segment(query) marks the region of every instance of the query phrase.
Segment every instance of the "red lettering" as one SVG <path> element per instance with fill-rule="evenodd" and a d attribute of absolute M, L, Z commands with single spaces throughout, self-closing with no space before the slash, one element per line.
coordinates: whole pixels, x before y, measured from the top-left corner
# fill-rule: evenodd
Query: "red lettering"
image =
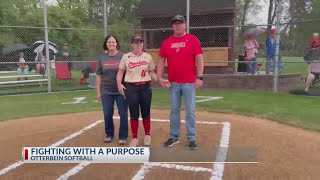
<path fill-rule="evenodd" d="M 145 77 L 146 75 L 146 70 L 142 70 L 141 75 L 141 77 Z"/>
<path fill-rule="evenodd" d="M 140 66 L 147 65 L 148 65 L 148 62 L 146 61 L 140 61 L 136 62 L 130 62 L 128 65 L 129 69 L 132 69 Z"/>

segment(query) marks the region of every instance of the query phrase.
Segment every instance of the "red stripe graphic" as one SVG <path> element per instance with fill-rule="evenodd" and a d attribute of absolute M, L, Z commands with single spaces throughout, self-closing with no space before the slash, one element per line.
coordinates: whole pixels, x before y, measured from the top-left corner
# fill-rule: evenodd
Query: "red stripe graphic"
<path fill-rule="evenodd" d="M 25 149 L 24 156 L 26 161 L 27 159 L 28 161 L 28 149 Z"/>

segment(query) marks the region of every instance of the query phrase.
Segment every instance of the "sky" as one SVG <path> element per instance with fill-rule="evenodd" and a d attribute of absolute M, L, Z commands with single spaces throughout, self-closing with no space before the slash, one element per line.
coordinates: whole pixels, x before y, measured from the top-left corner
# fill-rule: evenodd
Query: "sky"
<path fill-rule="evenodd" d="M 268 13 L 269 3 L 268 3 L 264 0 L 260 0 L 260 4 L 262 7 L 261 11 L 259 11 L 259 14 L 253 14 L 251 12 L 247 18 L 247 24 L 267 24 Z"/>

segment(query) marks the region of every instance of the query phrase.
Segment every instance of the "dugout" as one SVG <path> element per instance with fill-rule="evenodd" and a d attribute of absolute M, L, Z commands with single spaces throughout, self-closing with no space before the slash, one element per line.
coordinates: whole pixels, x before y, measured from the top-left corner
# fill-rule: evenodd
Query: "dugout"
<path fill-rule="evenodd" d="M 228 61 L 234 61 L 235 59 L 234 51 L 235 43 L 235 0 L 190 0 L 190 33 L 196 35 L 200 40 L 204 51 L 205 73 L 212 74 L 233 74 L 235 69 L 234 63 L 228 63 Z M 186 15 L 186 0 L 141 0 L 137 10 L 136 11 L 136 16 L 139 21 L 139 25 L 136 31 L 140 32 L 145 42 L 146 51 L 152 55 L 155 62 L 157 61 L 159 49 L 164 39 L 172 35 L 172 29 L 171 20 L 173 16 L 177 14 Z"/>

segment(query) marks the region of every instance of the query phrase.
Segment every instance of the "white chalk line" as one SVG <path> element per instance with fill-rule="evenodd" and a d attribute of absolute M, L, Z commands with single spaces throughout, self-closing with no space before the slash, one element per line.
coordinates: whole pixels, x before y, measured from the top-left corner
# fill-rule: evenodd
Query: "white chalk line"
<path fill-rule="evenodd" d="M 68 171 L 68 172 L 62 175 L 58 178 L 56 179 L 59 180 L 65 180 L 69 178 L 69 177 L 74 175 L 76 174 L 90 164 L 89 162 L 83 162 L 85 163 L 81 163 L 76 166 Z"/>
<path fill-rule="evenodd" d="M 74 133 L 59 141 L 47 147 L 56 147 L 80 135 L 84 132 L 94 127 L 100 123 L 104 121 L 103 120 L 99 120 L 97 121 Z M 22 160 L 19 161 L 14 163 L 8 166 L 7 167 L 0 170 L 0 176 L 5 174 L 10 171 L 15 169 L 20 166 L 24 164 L 22 161 Z"/>
<path fill-rule="evenodd" d="M 200 167 L 189 166 L 173 164 L 159 163 L 144 163 L 144 165 L 136 174 L 137 179 L 143 179 L 146 173 L 154 167 L 158 167 L 172 169 L 180 170 L 185 171 L 204 172 L 212 172 L 212 169 L 208 168 Z M 63 175 L 58 178 L 57 180 L 65 180 L 72 176 L 76 174 L 90 164 L 91 163 L 80 163 L 80 164 L 76 166 Z"/>
<path fill-rule="evenodd" d="M 220 97 L 208 96 L 196 96 L 196 98 L 200 98 L 202 100 L 197 100 L 195 101 L 196 103 L 210 101 L 222 99 L 224 97 Z"/>
<path fill-rule="evenodd" d="M 133 180 L 139 180 L 144 179 L 145 176 L 149 171 L 152 167 L 152 164 L 150 163 L 144 163 L 140 168 L 138 172 L 136 173 L 132 179 Z"/>
<path fill-rule="evenodd" d="M 219 162 L 224 162 L 226 161 L 229 144 L 230 138 L 230 132 L 231 124 L 228 122 L 224 122 L 223 125 L 219 148 L 218 152 L 216 156 L 216 161 Z M 211 174 L 210 180 L 222 180 L 224 169 L 224 163 L 215 163 Z"/>
<path fill-rule="evenodd" d="M 172 163 L 149 163 L 150 166 L 155 167 L 159 167 L 173 169 L 181 170 L 186 171 L 203 172 L 210 172 L 213 170 L 209 168 L 199 167 L 192 166 L 180 165 Z"/>
<path fill-rule="evenodd" d="M 74 167 L 64 174 L 59 177 L 58 180 L 62 180 L 61 178 L 66 179 L 70 178 L 69 177 L 74 175 L 81 171 L 84 167 L 88 166 L 91 163 L 83 164 L 85 163 L 80 163 Z M 148 169 L 156 165 L 155 164 L 145 163 L 144 163 L 134 177 L 137 177 L 137 179 L 141 179 L 142 176 L 143 178 L 145 174 L 149 171 Z M 213 122 L 201 121 L 197 121 L 197 123 L 202 124 L 213 124 L 211 125 L 218 124 L 223 124 L 223 122 Z M 168 122 L 171 120 L 159 119 L 151 119 L 151 121 L 156 122 Z M 173 168 L 181 167 L 173 164 L 169 166 Z M 195 169 L 188 168 L 195 171 L 200 171 L 195 167 L 194 167 Z M 120 117 L 114 117 L 114 119 L 120 119 Z M 185 123 L 185 120 L 183 120 L 181 121 Z M 203 167 L 199 167 L 200 170 Z M 210 172 L 212 171 L 211 169 Z M 165 166 L 164 164 L 163 166 Z M 167 167 L 169 167 L 168 165 Z"/>
<path fill-rule="evenodd" d="M 216 161 L 220 163 L 214 163 L 213 169 L 210 169 L 211 175 L 210 180 L 222 180 L 224 170 L 224 166 L 227 155 L 228 145 L 229 147 L 230 132 L 230 128 L 231 126 L 229 122 L 215 122 L 197 121 L 197 123 L 208 124 L 221 124 L 223 125 L 222 132 L 220 140 L 220 144 L 218 152 L 216 157 Z M 152 167 L 152 164 L 148 163 L 144 163 L 141 167 L 139 171 L 132 177 L 132 180 L 143 180 L 151 167 Z M 203 167 L 194 167 L 193 171 L 196 171 Z M 180 165 L 172 165 L 169 167 L 176 168 Z M 163 122 L 167 120 L 163 120 L 159 119 L 160 120 L 153 120 Z M 184 120 L 181 122 L 185 122 Z"/>
<path fill-rule="evenodd" d="M 133 180 L 139 180 L 144 179 L 145 176 L 152 168 L 157 167 L 173 169 L 185 171 L 203 172 L 211 172 L 212 170 L 212 169 L 200 167 L 189 166 L 173 164 L 159 163 L 144 163 L 141 167 L 140 169 L 135 175 L 132 179 Z"/>

